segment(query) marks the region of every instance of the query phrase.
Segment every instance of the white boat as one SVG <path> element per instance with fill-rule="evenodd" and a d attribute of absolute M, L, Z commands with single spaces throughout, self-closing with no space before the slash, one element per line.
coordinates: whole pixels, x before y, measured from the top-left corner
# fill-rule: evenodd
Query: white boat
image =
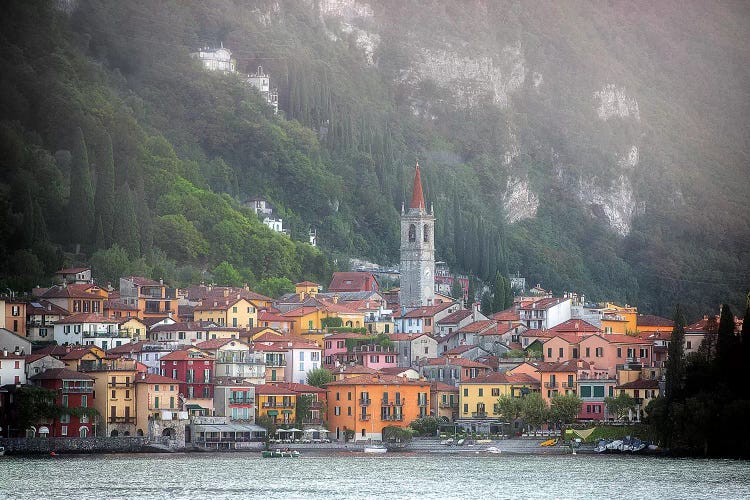
<path fill-rule="evenodd" d="M 387 452 L 387 448 L 383 446 L 375 445 L 369 445 L 364 447 L 364 452 L 367 453 L 377 453 L 381 454 Z"/>
<path fill-rule="evenodd" d="M 487 448 L 486 447 L 485 452 L 493 454 L 500 454 L 501 452 L 502 451 L 498 448 L 494 446 L 491 446 Z"/>

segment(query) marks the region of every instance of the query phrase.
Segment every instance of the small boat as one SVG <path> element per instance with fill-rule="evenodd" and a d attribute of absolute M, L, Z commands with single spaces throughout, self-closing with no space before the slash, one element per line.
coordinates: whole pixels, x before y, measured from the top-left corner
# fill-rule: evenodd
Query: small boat
<path fill-rule="evenodd" d="M 557 438 L 551 438 L 553 439 L 549 439 L 540 443 L 540 446 L 545 447 L 554 446 L 556 445 L 558 441 Z"/>
<path fill-rule="evenodd" d="M 369 445 L 364 447 L 364 452 L 367 453 L 375 453 L 380 454 L 385 453 L 387 452 L 387 448 L 383 446 L 373 445 Z"/>
<path fill-rule="evenodd" d="M 5 448 L 1 446 L 0 447 L 0 456 L 4 456 L 5 452 Z"/>
<path fill-rule="evenodd" d="M 494 446 L 491 446 L 485 449 L 486 454 L 487 453 L 494 454 L 500 454 L 501 452 L 502 451 L 498 448 Z"/>
<path fill-rule="evenodd" d="M 609 441 L 602 439 L 597 443 L 597 446 L 593 450 L 597 453 L 602 453 L 606 451 L 608 447 L 606 447 L 609 442 Z"/>
<path fill-rule="evenodd" d="M 296 450 L 266 450 L 262 451 L 262 458 L 296 458 L 300 456 L 300 452 Z"/>

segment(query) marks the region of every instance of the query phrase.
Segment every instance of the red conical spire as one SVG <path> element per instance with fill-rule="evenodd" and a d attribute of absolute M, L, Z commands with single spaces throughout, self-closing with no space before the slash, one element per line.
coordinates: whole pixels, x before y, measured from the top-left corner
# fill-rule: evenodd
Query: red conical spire
<path fill-rule="evenodd" d="M 416 169 L 413 188 L 412 199 L 410 204 L 410 208 L 425 209 L 425 203 L 422 189 L 420 173 L 418 160 L 416 164 Z"/>

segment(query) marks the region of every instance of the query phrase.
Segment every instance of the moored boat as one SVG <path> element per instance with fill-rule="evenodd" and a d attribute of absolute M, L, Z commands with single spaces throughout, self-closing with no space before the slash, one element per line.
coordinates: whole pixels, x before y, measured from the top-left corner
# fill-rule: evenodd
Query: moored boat
<path fill-rule="evenodd" d="M 378 453 L 378 454 L 387 452 L 387 448 L 383 446 L 373 445 L 369 445 L 364 447 L 364 452 L 367 453 Z"/>
<path fill-rule="evenodd" d="M 300 452 L 296 450 L 266 450 L 262 451 L 262 458 L 296 458 L 300 456 Z"/>

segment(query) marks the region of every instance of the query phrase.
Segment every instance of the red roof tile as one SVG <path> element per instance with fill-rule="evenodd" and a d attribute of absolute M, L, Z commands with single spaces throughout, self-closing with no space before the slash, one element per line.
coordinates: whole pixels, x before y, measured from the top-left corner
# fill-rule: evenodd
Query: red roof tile
<path fill-rule="evenodd" d="M 425 209 L 425 204 L 424 197 L 422 189 L 420 171 L 418 161 L 416 164 L 414 182 L 413 187 L 412 198 L 410 204 L 410 208 Z"/>
<path fill-rule="evenodd" d="M 135 381 L 136 383 L 157 384 L 177 384 L 181 383 L 178 380 L 157 374 L 145 374 L 145 376 L 137 377 Z"/>
<path fill-rule="evenodd" d="M 43 372 L 30 377 L 33 380 L 95 380 L 92 376 L 66 368 L 57 368 L 53 369 L 48 369 Z"/>
<path fill-rule="evenodd" d="M 674 322 L 673 320 L 654 315 L 642 314 L 638 314 L 636 321 L 637 326 L 668 327 L 670 328 L 674 326 Z"/>
<path fill-rule="evenodd" d="M 659 389 L 659 380 L 636 379 L 638 380 L 633 381 L 617 386 L 616 389 Z"/>
<path fill-rule="evenodd" d="M 74 314 L 61 319 L 54 322 L 54 324 L 66 324 L 89 323 L 97 323 L 118 324 L 120 320 L 118 319 L 111 318 L 95 313 L 77 313 L 79 314 Z"/>
<path fill-rule="evenodd" d="M 472 311 L 467 309 L 460 309 L 452 313 L 437 322 L 439 325 L 448 324 L 457 324 L 461 321 L 472 315 Z"/>
<path fill-rule="evenodd" d="M 401 317 L 405 318 L 414 318 L 431 317 L 440 312 L 454 305 L 456 302 L 445 302 L 436 305 L 430 306 L 422 306 L 408 312 Z"/>

